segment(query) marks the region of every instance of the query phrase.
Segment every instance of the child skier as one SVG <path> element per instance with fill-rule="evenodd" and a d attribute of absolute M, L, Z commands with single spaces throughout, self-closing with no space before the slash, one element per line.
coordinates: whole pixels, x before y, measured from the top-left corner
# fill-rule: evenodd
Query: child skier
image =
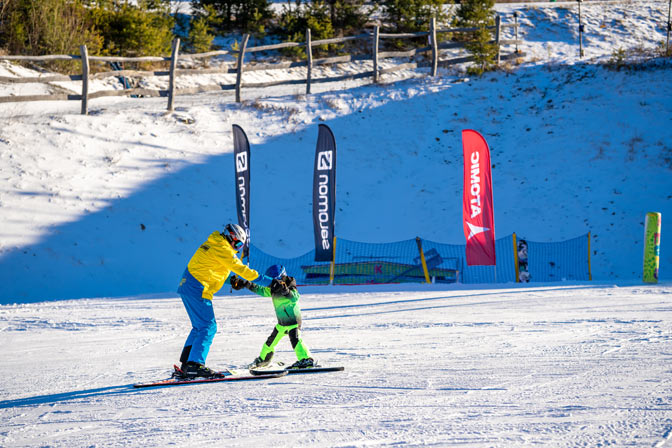
<path fill-rule="evenodd" d="M 269 287 L 261 286 L 238 277 L 233 277 L 230 282 L 234 289 L 239 290 L 246 287 L 251 291 L 263 297 L 272 297 L 278 323 L 262 347 L 260 354 L 249 367 L 253 368 L 267 366 L 270 362 L 274 354 L 275 347 L 285 335 L 289 335 L 290 341 L 297 357 L 297 362 L 291 365 L 290 368 L 301 368 L 314 367 L 316 364 L 300 336 L 301 322 L 301 313 L 298 301 L 300 297 L 294 278 L 286 275 L 286 271 L 283 265 L 273 265 L 266 270 L 265 277 L 272 279 Z"/>
<path fill-rule="evenodd" d="M 208 238 L 196 251 L 185 270 L 178 289 L 192 324 L 192 329 L 186 341 L 180 358 L 181 370 L 176 372 L 178 376 L 195 377 L 214 377 L 219 375 L 204 365 L 217 328 L 212 302 L 213 296 L 222 286 L 232 271 L 252 281 L 258 277 L 258 272 L 244 265 L 236 253 L 243 247 L 247 237 L 245 231 L 237 224 L 228 224 L 223 232 L 215 231 Z"/>

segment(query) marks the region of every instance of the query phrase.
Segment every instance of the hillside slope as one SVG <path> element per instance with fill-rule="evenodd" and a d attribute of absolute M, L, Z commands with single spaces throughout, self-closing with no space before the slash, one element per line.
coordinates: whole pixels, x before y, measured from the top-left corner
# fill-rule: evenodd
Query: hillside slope
<path fill-rule="evenodd" d="M 313 243 L 311 209 L 312 163 L 318 123 L 327 123 L 335 133 L 338 147 L 337 236 L 364 242 L 396 241 L 417 236 L 441 242 L 462 244 L 461 209 L 461 129 L 470 128 L 483 132 L 491 147 L 497 236 L 515 233 L 534 242 L 559 241 L 592 232 L 593 279 L 633 280 L 641 276 L 643 217 L 647 211 L 660 211 L 665 219 L 672 207 L 672 105 L 671 66 L 664 62 L 645 65 L 639 70 L 612 71 L 587 62 L 565 65 L 526 64 L 511 72 L 496 72 L 474 80 L 444 72 L 441 77 L 410 80 L 388 85 L 366 86 L 302 96 L 287 92 L 237 105 L 226 95 L 179 97 L 177 113 L 165 115 L 165 99 L 96 99 L 88 116 L 80 116 L 77 103 L 11 103 L 1 105 L 0 168 L 4 187 L 0 193 L 0 279 L 3 283 L 1 302 L 162 292 L 171 291 L 195 247 L 213 230 L 235 219 L 231 125 L 237 123 L 247 131 L 252 145 L 252 200 L 251 221 L 254 245 L 280 258 L 298 256 L 310 250 Z M 662 237 L 660 278 L 672 279 L 672 240 Z"/>

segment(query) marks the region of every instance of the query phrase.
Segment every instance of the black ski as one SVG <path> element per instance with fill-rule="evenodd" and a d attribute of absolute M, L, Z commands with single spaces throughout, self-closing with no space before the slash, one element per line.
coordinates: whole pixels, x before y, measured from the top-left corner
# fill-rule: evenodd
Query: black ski
<path fill-rule="evenodd" d="M 344 366 L 326 367 L 318 366 L 316 367 L 301 368 L 267 369 L 262 368 L 254 369 L 255 368 L 250 369 L 250 373 L 255 376 L 259 377 L 264 375 L 275 374 L 280 374 L 284 373 L 289 374 L 296 374 L 319 373 L 329 372 L 344 371 Z"/>
<path fill-rule="evenodd" d="M 157 387 L 166 386 L 172 386 L 194 384 L 212 383 L 232 381 L 258 380 L 265 379 L 279 378 L 288 375 L 286 371 L 281 371 L 277 372 L 270 372 L 257 375 L 254 374 L 248 375 L 229 372 L 226 376 L 213 378 L 193 378 L 195 379 L 173 378 L 147 383 L 140 383 L 132 385 L 135 388 Z"/>

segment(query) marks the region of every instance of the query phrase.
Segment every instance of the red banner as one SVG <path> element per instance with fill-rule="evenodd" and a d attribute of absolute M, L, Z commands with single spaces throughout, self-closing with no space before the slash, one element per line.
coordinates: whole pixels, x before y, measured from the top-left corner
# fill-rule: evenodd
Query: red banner
<path fill-rule="evenodd" d="M 463 225 L 466 242 L 466 255 L 467 265 L 496 265 L 495 242 L 494 213 L 490 156 L 488 145 L 484 138 L 477 132 L 473 130 L 462 130 L 464 166 L 463 215 Z"/>

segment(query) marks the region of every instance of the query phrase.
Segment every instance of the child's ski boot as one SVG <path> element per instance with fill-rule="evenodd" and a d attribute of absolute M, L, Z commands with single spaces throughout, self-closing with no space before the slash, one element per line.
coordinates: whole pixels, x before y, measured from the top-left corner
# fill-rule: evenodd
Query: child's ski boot
<path fill-rule="evenodd" d="M 317 366 L 317 364 L 314 360 L 313 358 L 306 358 L 299 360 L 287 368 L 290 369 L 298 369 L 309 368 Z"/>

